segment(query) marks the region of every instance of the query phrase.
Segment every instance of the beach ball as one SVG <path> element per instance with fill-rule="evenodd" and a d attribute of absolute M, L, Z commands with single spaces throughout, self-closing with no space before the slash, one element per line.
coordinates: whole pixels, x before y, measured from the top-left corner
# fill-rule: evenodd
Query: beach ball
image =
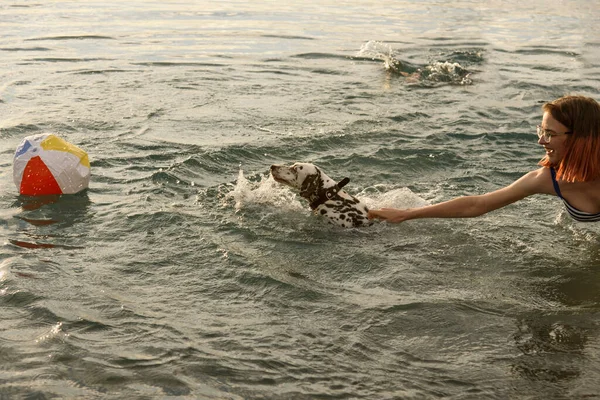
<path fill-rule="evenodd" d="M 39 134 L 24 138 L 17 148 L 15 153 L 13 165 L 13 177 L 20 194 L 33 196 L 40 195 L 73 194 L 81 191 L 89 187 L 90 175 L 90 165 L 87 153 L 81 149 L 53 134 Z"/>

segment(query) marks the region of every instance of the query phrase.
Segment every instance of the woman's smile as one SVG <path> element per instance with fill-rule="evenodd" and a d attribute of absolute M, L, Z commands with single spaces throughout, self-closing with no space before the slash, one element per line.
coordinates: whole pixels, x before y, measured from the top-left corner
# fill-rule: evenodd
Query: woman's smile
<path fill-rule="evenodd" d="M 548 112 L 544 112 L 542 123 L 538 128 L 538 135 L 539 139 L 538 142 L 544 149 L 549 161 L 553 164 L 557 164 L 563 157 L 565 142 L 568 133 L 568 128 L 552 117 L 552 115 Z M 545 132 L 548 136 L 544 136 Z"/>

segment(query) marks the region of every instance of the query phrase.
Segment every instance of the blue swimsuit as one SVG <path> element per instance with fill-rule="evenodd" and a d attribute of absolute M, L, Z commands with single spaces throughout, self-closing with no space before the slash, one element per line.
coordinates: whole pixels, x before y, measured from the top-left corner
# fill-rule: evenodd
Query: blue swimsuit
<path fill-rule="evenodd" d="M 556 173 L 554 168 L 550 168 L 553 185 L 556 193 L 558 197 L 562 199 L 566 207 L 566 209 L 569 214 L 574 220 L 582 222 L 596 222 L 600 221 L 600 213 L 596 213 L 594 214 L 581 211 L 578 210 L 568 203 L 567 200 L 563 198 L 556 178 Z"/>

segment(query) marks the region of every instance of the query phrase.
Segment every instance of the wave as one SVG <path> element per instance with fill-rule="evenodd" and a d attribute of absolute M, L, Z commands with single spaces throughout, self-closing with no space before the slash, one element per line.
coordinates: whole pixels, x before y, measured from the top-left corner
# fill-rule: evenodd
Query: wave
<path fill-rule="evenodd" d="M 43 47 L 28 47 L 30 48 L 22 47 L 3 47 L 5 48 L 0 48 L 0 51 L 16 52 L 25 51 L 34 51 L 32 52 L 39 51 L 50 51 L 54 50 L 49 48 Z"/>
<path fill-rule="evenodd" d="M 76 58 L 56 57 L 46 57 L 42 58 L 33 58 L 26 61 L 43 62 L 57 63 L 64 62 L 69 62 L 74 63 L 87 62 L 85 63 L 100 61 L 110 61 L 110 59 L 100 58 Z"/>
<path fill-rule="evenodd" d="M 262 37 L 269 38 L 281 39 L 296 40 L 315 40 L 315 38 L 304 36 L 289 35 L 269 34 L 264 34 L 260 36 Z"/>
<path fill-rule="evenodd" d="M 156 62 L 134 62 L 130 64 L 133 65 L 148 67 L 216 67 L 218 68 L 227 66 L 224 64 L 217 63 L 197 62 L 169 62 L 163 61 L 165 62 L 154 61 Z"/>
<path fill-rule="evenodd" d="M 25 41 L 41 41 L 64 40 L 87 40 L 91 39 L 96 40 L 100 39 L 101 40 L 113 40 L 116 39 L 110 36 L 98 35 L 62 35 L 58 36 L 41 37 L 35 38 L 25 39 Z"/>

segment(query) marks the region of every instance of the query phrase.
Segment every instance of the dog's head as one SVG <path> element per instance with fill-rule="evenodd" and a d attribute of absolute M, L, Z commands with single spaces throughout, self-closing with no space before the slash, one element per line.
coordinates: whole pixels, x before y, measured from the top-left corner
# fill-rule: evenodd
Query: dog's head
<path fill-rule="evenodd" d="M 297 190 L 302 197 L 310 200 L 316 196 L 322 190 L 330 187 L 335 186 L 335 182 L 321 171 L 318 167 L 313 164 L 307 163 L 296 163 L 290 166 L 280 165 L 271 165 L 271 174 L 276 181 L 289 186 Z"/>

